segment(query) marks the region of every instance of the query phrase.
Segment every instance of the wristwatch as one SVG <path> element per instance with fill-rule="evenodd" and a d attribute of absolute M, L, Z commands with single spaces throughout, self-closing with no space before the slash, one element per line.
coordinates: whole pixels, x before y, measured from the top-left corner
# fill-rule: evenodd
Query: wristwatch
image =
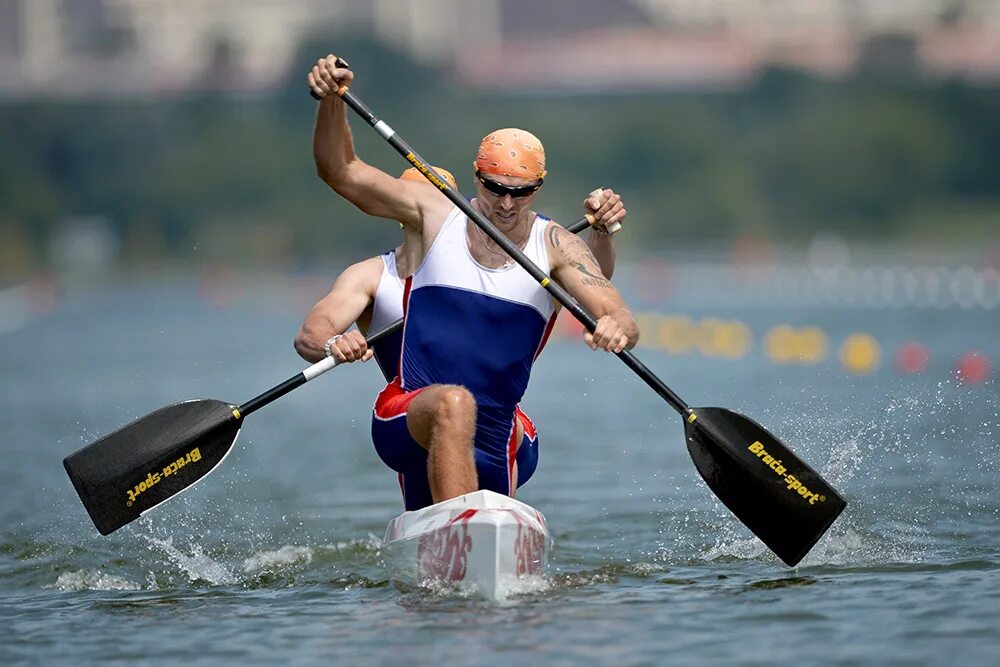
<path fill-rule="evenodd" d="M 332 357 L 332 345 L 343 336 L 340 333 L 329 338 L 324 345 L 324 352 L 326 357 Z"/>

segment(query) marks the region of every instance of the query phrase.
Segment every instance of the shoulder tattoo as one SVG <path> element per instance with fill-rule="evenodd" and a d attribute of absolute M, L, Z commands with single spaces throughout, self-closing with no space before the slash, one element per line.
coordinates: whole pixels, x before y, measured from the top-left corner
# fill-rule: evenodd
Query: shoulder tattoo
<path fill-rule="evenodd" d="M 598 262 L 587 244 L 581 239 L 557 224 L 552 223 L 548 230 L 549 241 L 556 250 L 561 253 L 567 263 L 583 274 L 582 284 L 589 286 L 609 289 L 613 289 L 613 285 L 601 273 Z"/>

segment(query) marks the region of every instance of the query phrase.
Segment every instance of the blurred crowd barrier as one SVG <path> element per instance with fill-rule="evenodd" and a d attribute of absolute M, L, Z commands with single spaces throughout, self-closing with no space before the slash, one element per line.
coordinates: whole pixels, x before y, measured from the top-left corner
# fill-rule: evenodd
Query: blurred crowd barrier
<path fill-rule="evenodd" d="M 640 331 L 639 348 L 658 349 L 677 356 L 691 355 L 730 360 L 741 360 L 759 351 L 772 364 L 810 366 L 827 362 L 833 357 L 846 372 L 856 375 L 868 375 L 885 365 L 903 375 L 916 375 L 928 371 L 931 359 L 929 346 L 915 340 L 905 341 L 895 349 L 885 350 L 875 335 L 860 330 L 838 338 L 817 326 L 795 326 L 778 323 L 755 332 L 749 324 L 740 320 L 711 317 L 696 318 L 652 312 L 638 312 L 636 318 Z M 990 380 L 992 372 L 992 362 L 986 351 L 970 350 L 961 352 L 950 365 L 955 378 L 962 383 L 977 384 Z M 583 334 L 583 326 L 565 311 L 560 316 L 553 333 L 556 338 L 577 338 Z"/>

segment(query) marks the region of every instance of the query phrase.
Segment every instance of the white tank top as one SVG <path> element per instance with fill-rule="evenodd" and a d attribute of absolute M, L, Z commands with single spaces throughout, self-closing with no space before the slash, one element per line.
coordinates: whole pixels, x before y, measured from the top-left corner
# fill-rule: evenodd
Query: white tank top
<path fill-rule="evenodd" d="M 391 250 L 380 256 L 383 262 L 382 274 L 374 298 L 369 333 L 375 333 L 403 317 L 403 281 L 398 275 L 396 267 L 396 259 L 395 250 Z"/>
<path fill-rule="evenodd" d="M 456 207 L 446 220 L 419 268 L 408 280 L 404 298 L 406 317 L 400 367 L 402 387 L 408 390 L 439 383 L 464 385 L 476 396 L 481 428 L 485 414 L 494 408 L 508 421 L 526 388 L 531 366 L 551 330 L 556 308 L 548 292 L 520 266 L 496 269 L 486 268 L 475 261 L 468 247 L 466 215 Z M 550 221 L 539 214 L 534 221 L 523 253 L 548 274 L 549 264 L 544 232 Z"/>
<path fill-rule="evenodd" d="M 369 335 L 376 333 L 403 317 L 403 292 L 404 284 L 397 274 L 395 249 L 380 255 L 383 262 L 382 272 L 373 300 L 371 320 L 368 331 Z M 374 347 L 376 361 L 387 381 L 391 381 L 398 373 L 402 334 L 401 330 L 385 339 Z"/>

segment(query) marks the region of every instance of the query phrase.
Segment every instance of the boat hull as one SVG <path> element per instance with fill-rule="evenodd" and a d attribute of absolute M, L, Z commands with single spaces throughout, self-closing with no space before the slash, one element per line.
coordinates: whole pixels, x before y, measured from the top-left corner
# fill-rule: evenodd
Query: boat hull
<path fill-rule="evenodd" d="M 490 491 L 477 491 L 415 511 L 404 513 L 389 523 L 383 544 L 388 560 L 399 578 L 422 585 L 446 585 L 473 591 L 491 600 L 505 599 L 509 594 L 524 590 L 525 579 L 539 580 L 546 567 L 552 543 L 543 515 L 529 505 Z"/>

